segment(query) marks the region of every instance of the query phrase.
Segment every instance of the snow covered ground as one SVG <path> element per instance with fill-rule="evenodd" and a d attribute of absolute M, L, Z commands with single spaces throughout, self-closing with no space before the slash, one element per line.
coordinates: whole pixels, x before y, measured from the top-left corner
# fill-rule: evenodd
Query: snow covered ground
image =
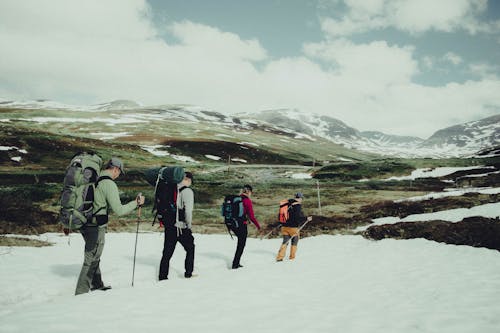
<path fill-rule="evenodd" d="M 301 239 L 296 260 L 277 263 L 273 260 L 281 241 L 277 239 L 261 240 L 249 238 L 242 262 L 245 267 L 239 270 L 228 269 L 236 243 L 226 235 L 195 235 L 196 250 L 195 271 L 200 276 L 188 280 L 183 278 L 184 250 L 178 246 L 172 260 L 169 281 L 156 282 L 163 241 L 161 233 L 140 233 L 139 237 L 135 276 L 135 287 L 131 287 L 132 263 L 135 233 L 109 233 L 101 263 L 104 281 L 114 286 L 112 290 L 104 292 L 98 291 L 76 297 L 72 296 L 83 255 L 83 241 L 79 235 L 73 234 L 69 246 L 66 237 L 56 234 L 43 234 L 40 239 L 54 242 L 55 246 L 40 248 L 14 247 L 0 247 L 0 332 L 121 332 L 151 332 L 160 330 L 171 332 L 418 332 L 475 332 L 488 333 L 498 332 L 500 325 L 500 253 L 494 250 L 442 244 L 421 239 L 370 241 L 358 236 L 320 236 Z"/>
<path fill-rule="evenodd" d="M 472 166 L 470 167 L 449 167 L 427 168 L 423 168 L 414 170 L 411 175 L 398 177 L 390 177 L 385 180 L 414 180 L 418 178 L 433 178 L 445 176 L 459 171 L 463 171 L 470 170 L 486 168 L 495 170 L 493 166 Z"/>
<path fill-rule="evenodd" d="M 366 226 L 359 227 L 354 231 L 363 231 L 374 225 L 394 224 L 401 222 L 409 222 L 424 221 L 441 220 L 453 223 L 459 222 L 468 217 L 479 216 L 490 218 L 496 218 L 500 216 L 500 202 L 496 202 L 472 207 L 470 208 L 460 208 L 430 213 L 418 214 L 413 214 L 401 219 L 398 217 L 385 217 L 373 219 L 373 223 Z"/>
<path fill-rule="evenodd" d="M 430 199 L 434 199 L 455 196 L 461 196 L 467 193 L 492 194 L 496 194 L 500 193 L 500 187 L 479 187 L 475 188 L 471 187 L 467 187 L 463 188 L 452 188 L 446 189 L 442 192 L 432 192 L 425 195 L 395 200 L 394 202 L 415 201 L 421 201 Z"/>

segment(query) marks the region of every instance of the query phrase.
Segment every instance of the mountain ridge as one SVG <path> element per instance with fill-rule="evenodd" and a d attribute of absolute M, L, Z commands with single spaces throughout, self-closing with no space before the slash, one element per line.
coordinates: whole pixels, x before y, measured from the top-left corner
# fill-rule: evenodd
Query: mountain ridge
<path fill-rule="evenodd" d="M 124 99 L 87 106 L 69 105 L 48 100 L 22 101 L 11 101 L 0 98 L 0 108 L 82 111 L 95 112 L 124 112 L 133 111 L 150 112 L 152 116 L 156 115 L 161 118 L 168 117 L 171 121 L 205 122 L 218 123 L 222 126 L 238 126 L 242 128 L 252 128 L 259 124 L 269 127 L 268 131 L 276 130 L 300 137 L 320 137 L 347 148 L 382 155 L 396 157 L 460 157 L 473 155 L 480 151 L 500 144 L 500 115 L 491 116 L 486 118 L 452 126 L 438 130 L 427 139 L 411 136 L 393 135 L 374 130 L 368 131 L 360 131 L 333 117 L 311 113 L 305 113 L 297 109 L 270 109 L 248 114 L 236 114 L 230 115 L 199 106 L 186 104 L 164 104 L 148 106 L 144 106 L 134 101 Z M 132 112 L 129 117 L 136 117 Z"/>

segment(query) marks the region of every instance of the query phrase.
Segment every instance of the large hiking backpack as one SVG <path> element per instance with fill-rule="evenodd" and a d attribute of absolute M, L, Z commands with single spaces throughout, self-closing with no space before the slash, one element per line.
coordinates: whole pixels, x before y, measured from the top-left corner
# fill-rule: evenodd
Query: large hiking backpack
<path fill-rule="evenodd" d="M 147 182 L 151 185 L 156 187 L 157 183 L 160 182 L 169 183 L 173 183 L 178 184 L 183 180 L 185 173 L 183 167 L 179 166 L 175 166 L 171 167 L 167 166 L 158 167 L 149 169 L 144 172 L 145 178 Z"/>
<path fill-rule="evenodd" d="M 289 220 L 289 214 L 293 201 L 293 199 L 284 199 L 279 202 L 279 209 L 278 218 L 279 222 L 284 224 L 285 223 Z"/>
<path fill-rule="evenodd" d="M 175 223 L 177 211 L 177 204 L 178 188 L 177 184 L 181 182 L 184 178 L 185 173 L 183 167 L 178 166 L 170 167 L 163 167 L 148 169 L 144 174 L 146 179 L 150 185 L 155 186 L 155 197 L 153 209 L 154 214 L 153 225 L 154 225 L 157 216 L 160 220 L 161 225 L 164 223 Z"/>
<path fill-rule="evenodd" d="M 233 227 L 238 228 L 241 223 L 243 222 L 244 210 L 243 204 L 242 197 L 238 195 L 226 195 L 222 204 L 221 209 L 221 214 L 224 218 L 224 222 L 228 228 Z"/>
<path fill-rule="evenodd" d="M 99 172 L 102 166 L 102 159 L 94 153 L 78 153 L 73 157 L 66 170 L 60 201 L 60 210 L 59 221 L 65 229 L 74 230 L 80 229 L 84 225 L 92 220 L 92 215 L 95 188 L 98 178 Z"/>

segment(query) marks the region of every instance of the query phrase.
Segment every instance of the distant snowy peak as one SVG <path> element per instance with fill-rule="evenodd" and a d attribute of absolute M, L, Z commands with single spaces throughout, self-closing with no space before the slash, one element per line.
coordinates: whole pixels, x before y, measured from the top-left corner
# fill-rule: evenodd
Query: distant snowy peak
<path fill-rule="evenodd" d="M 460 155 L 476 153 L 483 149 L 500 145 L 500 114 L 487 118 L 449 127 L 438 131 L 420 145 L 419 148 L 432 149 L 445 152 L 449 150 L 449 154 L 458 156 L 457 151 Z M 454 149 L 455 154 L 451 153 Z"/>
<path fill-rule="evenodd" d="M 329 139 L 347 140 L 360 139 L 359 131 L 349 126 L 337 119 L 332 117 L 319 115 L 312 113 L 305 113 L 295 109 L 279 109 L 275 110 L 268 110 L 248 115 L 250 117 L 270 123 L 280 127 L 286 128 L 300 133 L 319 136 Z"/>
<path fill-rule="evenodd" d="M 451 157 L 470 156 L 485 148 L 500 145 L 500 115 L 451 127 L 438 131 L 432 136 L 426 140 L 417 137 L 390 135 L 377 131 L 367 131 L 361 132 L 332 117 L 302 112 L 296 109 L 278 109 L 259 112 L 248 116 L 297 133 L 319 136 L 346 147 L 388 156 L 405 157 Z"/>
<path fill-rule="evenodd" d="M 347 148 L 352 148 L 367 152 L 384 155 L 409 157 L 415 154 L 411 151 L 424 140 L 419 138 L 388 135 L 381 132 L 361 132 L 356 129 L 333 117 L 311 113 L 304 113 L 295 109 L 280 109 L 278 110 L 268 110 L 249 115 L 249 116 L 290 130 L 299 133 L 318 136 L 344 146 Z"/>
<path fill-rule="evenodd" d="M 376 143 L 384 145 L 394 145 L 404 147 L 414 147 L 425 141 L 421 138 L 410 136 L 405 136 L 389 135 L 381 132 L 375 131 L 364 131 L 360 133 L 363 137 L 368 139 Z"/>

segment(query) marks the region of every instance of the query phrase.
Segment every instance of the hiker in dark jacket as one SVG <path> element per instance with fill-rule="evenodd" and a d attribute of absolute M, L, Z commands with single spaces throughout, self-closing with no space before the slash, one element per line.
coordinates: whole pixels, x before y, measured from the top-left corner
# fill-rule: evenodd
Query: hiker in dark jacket
<path fill-rule="evenodd" d="M 285 222 L 281 228 L 281 232 L 283 236 L 283 241 L 276 258 L 277 261 L 282 261 L 285 256 L 286 252 L 287 246 L 291 239 L 290 259 L 292 260 L 295 259 L 299 237 L 300 232 L 299 229 L 300 225 L 301 225 L 307 221 L 311 221 L 312 217 L 310 216 L 306 218 L 302 212 L 302 208 L 303 194 L 299 191 L 295 196 L 295 197 L 290 206 L 289 211 L 289 219 Z"/>
<path fill-rule="evenodd" d="M 131 201 L 125 205 L 121 204 L 118 188 L 114 181 L 122 173 L 124 169 L 122 161 L 117 158 L 112 158 L 106 165 L 104 170 L 100 173 L 94 196 L 93 209 L 93 221 L 83 226 L 80 231 L 85 241 L 85 247 L 84 260 L 77 284 L 75 294 L 77 295 L 89 292 L 89 290 L 106 290 L 112 288 L 109 286 L 105 286 L 102 280 L 99 264 L 105 241 L 105 235 L 107 228 L 108 216 L 111 210 L 119 216 L 127 214 L 131 212 L 136 208 L 144 204 L 144 196 L 138 195 L 136 200 Z"/>
<path fill-rule="evenodd" d="M 241 194 L 244 209 L 243 216 L 243 223 L 239 223 L 238 227 L 232 226 L 231 229 L 238 239 L 237 246 L 232 265 L 232 269 L 237 269 L 244 266 L 240 265 L 240 260 L 244 250 L 248 233 L 247 225 L 249 219 L 256 227 L 260 231 L 261 227 L 254 214 L 252 202 L 250 198 L 253 192 L 252 186 L 248 185 L 244 185 Z"/>
<path fill-rule="evenodd" d="M 178 192 L 176 205 L 177 209 L 175 217 L 170 217 L 171 221 L 163 220 L 164 228 L 164 245 L 162 257 L 160 265 L 159 276 L 159 280 L 164 280 L 168 279 L 169 267 L 169 263 L 175 249 L 177 242 L 181 243 L 186 252 L 184 278 L 191 278 L 193 274 L 195 249 L 194 238 L 191 231 L 192 225 L 192 215 L 194 204 L 194 194 L 191 188 L 193 177 L 192 173 L 186 171 L 183 181 L 178 184 Z"/>

